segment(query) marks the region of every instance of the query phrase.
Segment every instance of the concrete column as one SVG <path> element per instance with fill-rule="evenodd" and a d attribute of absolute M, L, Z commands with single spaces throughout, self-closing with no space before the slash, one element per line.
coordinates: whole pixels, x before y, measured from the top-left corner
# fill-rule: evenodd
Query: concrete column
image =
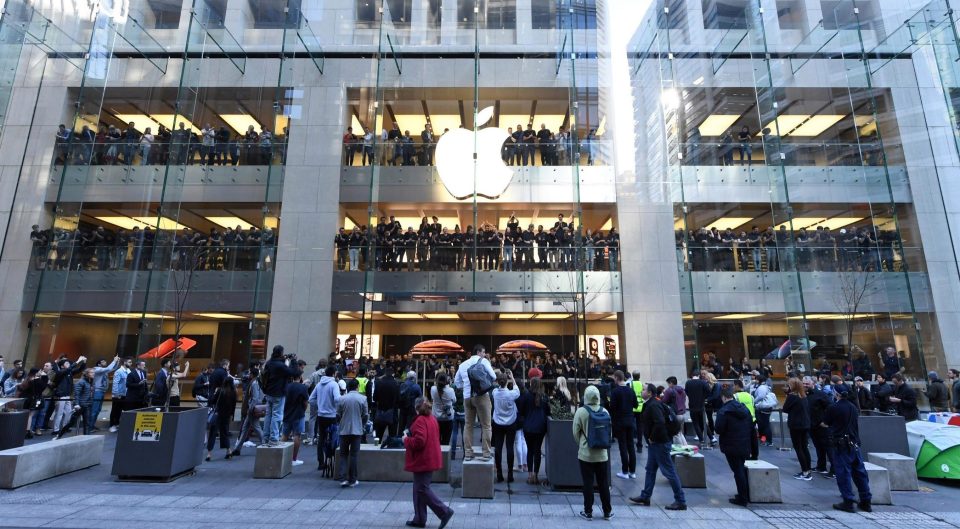
<path fill-rule="evenodd" d="M 346 126 L 343 109 L 344 87 L 322 85 L 339 79 L 325 76 L 305 87 L 303 99 L 293 103 L 303 105 L 303 117 L 290 122 L 290 140 L 282 201 L 279 240 L 267 354 L 275 344 L 282 344 L 288 352 L 294 352 L 310 364 L 332 352 L 335 337 L 336 323 L 335 314 L 331 313 L 331 288 L 334 266 L 333 227 L 339 225 L 339 138 Z"/>

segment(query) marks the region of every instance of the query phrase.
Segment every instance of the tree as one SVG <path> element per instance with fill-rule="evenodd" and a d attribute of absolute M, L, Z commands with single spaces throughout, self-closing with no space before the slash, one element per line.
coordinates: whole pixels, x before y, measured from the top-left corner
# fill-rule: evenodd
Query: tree
<path fill-rule="evenodd" d="M 173 313 L 174 321 L 174 338 L 175 348 L 172 354 L 175 360 L 179 357 L 185 356 L 185 351 L 181 349 L 182 341 L 182 333 L 185 323 L 184 317 L 186 304 L 192 290 L 195 272 L 202 267 L 209 251 L 206 246 L 180 254 L 187 259 L 185 263 L 178 263 L 177 267 L 169 269 L 169 273 L 173 283 L 174 301 Z M 166 397 L 164 404 L 164 411 L 169 411 L 170 399 L 170 387 L 174 382 L 173 378 L 174 370 L 168 374 Z"/>
<path fill-rule="evenodd" d="M 880 290 L 881 273 L 875 272 L 845 271 L 838 273 L 838 288 L 834 293 L 834 303 L 846 326 L 846 343 L 848 360 L 852 358 L 854 323 L 863 308 L 875 294 Z"/>

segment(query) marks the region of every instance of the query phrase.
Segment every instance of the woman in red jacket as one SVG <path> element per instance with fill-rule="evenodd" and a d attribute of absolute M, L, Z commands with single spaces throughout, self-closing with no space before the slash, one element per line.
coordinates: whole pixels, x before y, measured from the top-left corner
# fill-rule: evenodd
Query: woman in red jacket
<path fill-rule="evenodd" d="M 432 404 L 427 399 L 419 398 L 416 403 L 417 416 L 409 428 L 403 439 L 405 450 L 405 470 L 414 473 L 413 490 L 414 519 L 406 522 L 406 526 L 422 528 L 426 526 L 427 512 L 428 506 L 440 519 L 440 529 L 446 526 L 455 512 L 443 503 L 431 489 L 432 472 L 442 468 L 442 458 L 438 423 L 432 414 Z"/>

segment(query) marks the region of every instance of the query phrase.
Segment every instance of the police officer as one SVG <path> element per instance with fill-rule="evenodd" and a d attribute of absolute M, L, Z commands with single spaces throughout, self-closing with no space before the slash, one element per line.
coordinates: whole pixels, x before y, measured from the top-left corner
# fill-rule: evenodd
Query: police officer
<path fill-rule="evenodd" d="M 833 386 L 837 399 L 824 413 L 823 423 L 829 430 L 834 450 L 834 468 L 837 483 L 843 502 L 832 505 L 834 509 L 852 513 L 859 507 L 861 511 L 872 512 L 868 475 L 860 449 L 858 418 L 859 414 L 856 406 L 851 400 L 857 396 L 845 383 Z M 859 493 L 859 502 L 855 505 L 855 498 L 851 484 L 851 477 Z"/>

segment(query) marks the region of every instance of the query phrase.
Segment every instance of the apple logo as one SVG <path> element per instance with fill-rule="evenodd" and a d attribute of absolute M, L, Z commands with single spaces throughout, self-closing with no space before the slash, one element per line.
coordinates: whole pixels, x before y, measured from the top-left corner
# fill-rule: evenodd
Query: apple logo
<path fill-rule="evenodd" d="M 509 136 L 508 132 L 495 126 L 473 131 L 461 128 L 447 132 L 440 139 L 436 148 L 435 163 L 441 181 L 449 193 L 458 200 L 464 200 L 475 195 L 495 200 L 505 191 L 510 184 L 514 174 L 513 169 L 507 166 L 501 158 L 501 150 L 504 142 Z M 478 112 L 476 122 L 478 126 L 486 123 L 493 117 L 494 107 L 488 107 Z M 476 153 L 473 172 L 468 164 Z"/>

